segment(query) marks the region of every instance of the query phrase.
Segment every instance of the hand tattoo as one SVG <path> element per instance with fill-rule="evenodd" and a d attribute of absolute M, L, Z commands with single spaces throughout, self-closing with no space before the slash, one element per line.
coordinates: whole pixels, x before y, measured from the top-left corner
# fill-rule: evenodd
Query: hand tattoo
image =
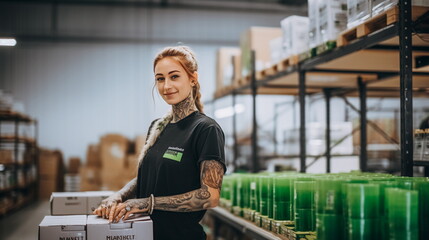
<path fill-rule="evenodd" d="M 122 199 L 122 201 L 124 201 L 128 199 L 134 198 L 136 195 L 137 177 L 133 179 L 128 183 L 120 190 L 118 192 L 120 195 Z"/>

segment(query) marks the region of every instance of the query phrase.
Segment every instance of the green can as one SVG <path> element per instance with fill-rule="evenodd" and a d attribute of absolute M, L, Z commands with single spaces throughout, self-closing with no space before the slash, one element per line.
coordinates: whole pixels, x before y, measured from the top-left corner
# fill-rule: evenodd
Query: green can
<path fill-rule="evenodd" d="M 294 186 L 294 208 L 297 209 L 314 209 L 314 201 L 315 185 L 315 181 L 295 181 Z"/>
<path fill-rule="evenodd" d="M 332 178 L 327 178 L 325 179 L 317 179 L 316 182 L 315 200 L 316 208 L 316 212 L 322 214 L 341 214 L 342 212 L 341 186 L 342 181 L 340 179 Z"/>
<path fill-rule="evenodd" d="M 389 232 L 389 236 L 397 232 L 418 231 L 419 210 L 419 205 L 418 198 L 419 196 L 417 191 L 411 190 L 399 189 L 391 188 L 386 190 L 386 196 L 389 210 L 388 215 Z"/>
<path fill-rule="evenodd" d="M 348 240 L 379 240 L 378 233 L 379 226 L 378 224 L 378 220 L 376 219 L 349 219 L 349 229 Z"/>
<path fill-rule="evenodd" d="M 315 215 L 315 210 L 313 209 L 295 209 L 295 231 L 299 231 L 303 232 L 310 231 L 315 231 L 316 227 L 315 226 L 316 222 Z"/>
<path fill-rule="evenodd" d="M 348 212 L 348 216 L 353 219 L 374 219 L 379 217 L 379 202 L 380 190 L 379 185 L 375 184 L 365 184 L 353 183 L 348 185 L 347 190 L 348 208 L 349 206 Z"/>
<path fill-rule="evenodd" d="M 272 176 L 259 176 L 258 187 L 259 187 L 260 211 L 261 215 L 270 217 L 271 219 L 273 216 L 273 199 L 272 192 L 273 194 L 272 185 L 272 180 L 273 180 Z"/>
<path fill-rule="evenodd" d="M 322 214 L 316 213 L 316 230 L 317 240 L 341 240 L 342 238 L 342 232 L 339 230 L 343 228 L 341 227 L 342 221 L 341 222 L 342 217 L 341 215 L 331 214 Z"/>

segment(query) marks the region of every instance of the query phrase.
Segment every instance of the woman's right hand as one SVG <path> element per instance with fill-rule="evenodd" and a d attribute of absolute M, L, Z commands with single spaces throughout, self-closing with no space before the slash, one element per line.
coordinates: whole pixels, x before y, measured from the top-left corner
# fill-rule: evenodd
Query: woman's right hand
<path fill-rule="evenodd" d="M 119 193 L 115 193 L 110 196 L 102 201 L 99 207 L 93 211 L 93 214 L 97 215 L 104 218 L 109 219 L 110 215 L 113 215 L 115 212 L 117 204 L 121 203 L 122 202 L 122 198 L 120 194 Z"/>

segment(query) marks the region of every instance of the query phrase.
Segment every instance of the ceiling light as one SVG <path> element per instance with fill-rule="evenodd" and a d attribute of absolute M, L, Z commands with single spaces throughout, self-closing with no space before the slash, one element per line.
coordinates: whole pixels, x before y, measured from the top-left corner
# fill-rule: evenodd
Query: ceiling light
<path fill-rule="evenodd" d="M 16 41 L 14 38 L 0 38 L 0 46 L 15 46 L 17 42 Z"/>

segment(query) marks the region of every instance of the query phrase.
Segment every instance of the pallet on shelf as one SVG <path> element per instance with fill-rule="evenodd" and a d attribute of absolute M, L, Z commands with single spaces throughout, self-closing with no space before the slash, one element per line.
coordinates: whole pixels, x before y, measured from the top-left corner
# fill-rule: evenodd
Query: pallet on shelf
<path fill-rule="evenodd" d="M 372 17 L 363 23 L 357 26 L 350 29 L 346 30 L 339 34 L 337 41 L 337 46 L 339 47 L 344 46 L 349 44 L 353 41 L 360 38 L 364 37 L 370 34 L 378 31 L 386 27 L 399 21 L 399 6 L 395 6 L 377 15 Z M 412 9 L 412 20 L 414 21 L 429 11 L 429 7 L 413 6 Z"/>
<path fill-rule="evenodd" d="M 337 44 L 339 47 L 347 45 L 354 40 L 361 38 L 392 24 L 399 20 L 398 13 L 399 15 L 399 7 L 395 6 L 373 17 L 357 26 L 347 30 L 341 33 L 340 34 L 337 40 Z"/>

